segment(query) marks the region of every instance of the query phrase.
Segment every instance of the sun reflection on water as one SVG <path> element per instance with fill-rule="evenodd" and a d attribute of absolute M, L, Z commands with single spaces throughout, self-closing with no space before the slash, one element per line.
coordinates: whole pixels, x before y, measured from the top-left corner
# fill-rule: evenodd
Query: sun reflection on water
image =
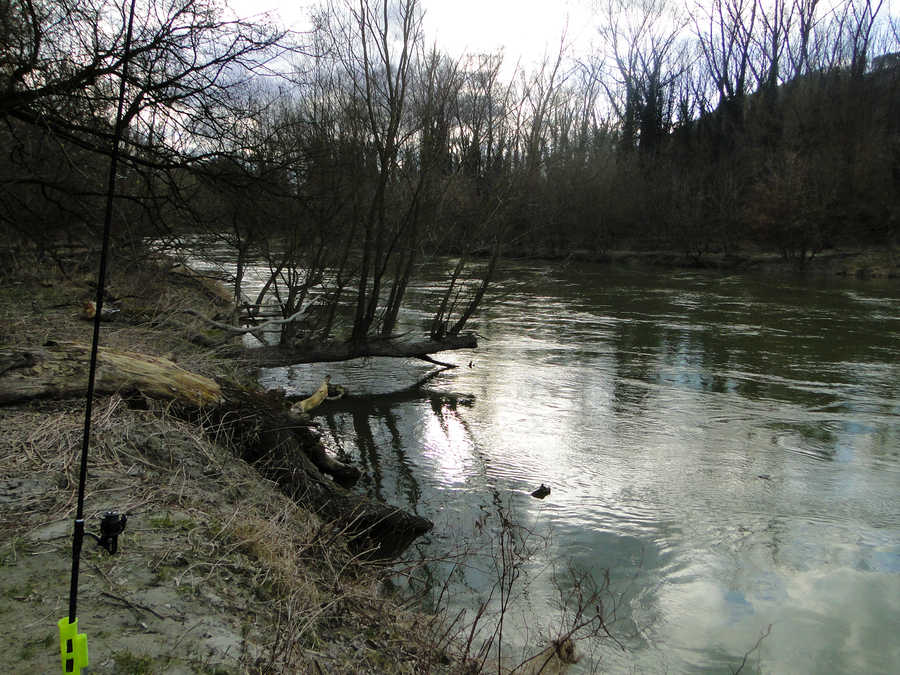
<path fill-rule="evenodd" d="M 448 487 L 465 484 L 471 471 L 473 445 L 470 434 L 456 411 L 442 409 L 439 414 L 432 412 L 425 420 L 423 444 L 423 456 L 434 463 L 434 477 L 436 481 Z"/>

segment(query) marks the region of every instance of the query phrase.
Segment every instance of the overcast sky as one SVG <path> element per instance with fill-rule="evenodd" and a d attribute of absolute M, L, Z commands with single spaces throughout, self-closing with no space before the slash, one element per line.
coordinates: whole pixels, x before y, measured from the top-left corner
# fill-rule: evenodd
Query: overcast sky
<path fill-rule="evenodd" d="M 525 62 L 541 59 L 546 50 L 554 55 L 558 50 L 561 36 L 565 30 L 568 40 L 580 42 L 587 40 L 595 33 L 593 22 L 584 0 L 424 0 L 426 37 L 437 42 L 439 46 L 455 56 L 468 52 L 492 52 L 504 46 L 507 58 L 515 60 L 521 56 Z"/>
<path fill-rule="evenodd" d="M 504 69 L 510 72 L 519 60 L 525 68 L 539 61 L 546 55 L 556 56 L 564 30 L 571 48 L 570 54 L 585 55 L 597 41 L 597 30 L 600 20 L 591 8 L 599 3 L 594 0 L 419 0 L 425 12 L 424 29 L 426 44 L 436 43 L 441 50 L 455 57 L 468 53 L 493 53 L 502 48 L 505 54 Z M 268 11 L 276 13 L 287 26 L 301 31 L 307 29 L 311 7 L 321 4 L 316 0 L 227 0 L 240 16 L 248 17 Z M 889 16 L 897 16 L 900 0 L 885 0 L 879 15 L 884 19 Z M 821 10 L 840 4 L 844 0 L 821 0 Z M 685 8 L 679 0 L 673 0 L 674 6 Z"/>
<path fill-rule="evenodd" d="M 503 47 L 508 64 L 521 58 L 524 65 L 541 59 L 546 51 L 553 55 L 557 52 L 562 34 L 566 31 L 568 40 L 581 45 L 589 43 L 596 32 L 596 21 L 591 17 L 590 0 L 422 0 L 425 16 L 425 37 L 428 43 L 436 42 L 442 50 L 454 56 L 470 53 L 494 52 Z M 246 17 L 270 10 L 276 12 L 288 26 L 301 30 L 305 27 L 310 5 L 317 4 L 306 0 L 230 0 L 230 5 L 241 15 Z"/>

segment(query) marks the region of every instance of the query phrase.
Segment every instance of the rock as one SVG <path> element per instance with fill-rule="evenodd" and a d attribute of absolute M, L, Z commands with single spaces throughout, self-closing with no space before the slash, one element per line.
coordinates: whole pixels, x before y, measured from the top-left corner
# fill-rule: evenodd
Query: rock
<path fill-rule="evenodd" d="M 531 493 L 531 496 L 539 499 L 543 499 L 551 493 L 551 489 L 547 486 L 541 483 L 540 487 L 536 490 Z"/>

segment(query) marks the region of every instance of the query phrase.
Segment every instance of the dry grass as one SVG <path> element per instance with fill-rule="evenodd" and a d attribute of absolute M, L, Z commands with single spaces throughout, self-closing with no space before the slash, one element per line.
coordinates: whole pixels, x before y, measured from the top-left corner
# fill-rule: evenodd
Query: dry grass
<path fill-rule="evenodd" d="M 297 506 L 246 464 L 190 426 L 161 410 L 131 411 L 119 397 L 112 397 L 98 406 L 94 414 L 88 487 L 85 498 L 88 529 L 95 529 L 100 515 L 111 507 L 130 516 L 120 547 L 129 557 L 88 554 L 87 559 L 103 578 L 130 577 L 129 584 L 109 583 L 109 597 L 150 598 L 159 585 L 177 590 L 181 597 L 197 599 L 196 611 L 183 610 L 188 617 L 210 612 L 201 599 L 209 592 L 224 599 L 226 611 L 240 614 L 244 625 L 239 668 L 245 672 L 315 672 L 316 664 L 325 672 L 414 672 L 424 647 L 409 638 L 417 614 L 399 609 L 397 602 L 379 593 L 379 573 L 352 556 L 333 527 Z M 27 409 L 0 409 L 0 475 L 27 477 L 33 488 L 24 490 L 15 509 L 0 503 L 0 540 L 21 542 L 48 524 L 72 519 L 75 509 L 82 420 L 77 408 L 56 411 L 36 407 Z M 150 599 L 137 602 L 162 614 L 166 613 Z M 62 542 L 60 556 L 65 559 L 69 547 Z M 88 607 L 98 594 L 88 592 Z"/>
<path fill-rule="evenodd" d="M 198 345 L 198 340 L 219 341 L 223 338 L 198 319 L 183 313 L 185 309 L 201 310 L 210 315 L 228 310 L 220 299 L 213 299 L 207 287 L 207 280 L 172 273 L 171 266 L 153 263 L 134 264 L 122 261 L 108 272 L 107 305 L 121 309 L 113 321 L 102 323 L 101 345 L 170 358 L 186 368 L 202 375 L 246 379 L 247 371 L 243 364 L 227 355 L 228 345 L 209 347 Z M 0 287 L 0 346 L 24 347 L 43 344 L 49 340 L 90 343 L 94 323 L 80 318 L 84 302 L 95 299 L 96 270 L 76 269 L 64 275 L 54 266 L 36 261 L 28 267 L 29 274 L 1 280 Z"/>

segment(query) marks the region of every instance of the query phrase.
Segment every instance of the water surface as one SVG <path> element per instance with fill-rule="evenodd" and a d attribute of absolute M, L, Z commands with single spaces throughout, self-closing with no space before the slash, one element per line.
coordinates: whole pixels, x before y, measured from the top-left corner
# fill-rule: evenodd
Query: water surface
<path fill-rule="evenodd" d="M 411 554 L 437 558 L 468 544 L 474 549 L 471 564 L 456 569 L 444 599 L 453 607 L 474 607 L 490 586 L 493 572 L 486 536 L 498 524 L 498 505 L 536 533 L 504 635 L 513 655 L 560 622 L 553 579 L 569 562 L 598 576 L 608 569 L 616 607 L 611 629 L 625 650 L 608 640 L 586 647 L 580 670 L 656 672 L 732 672 L 770 625 L 771 632 L 748 658 L 744 672 L 801 673 L 892 673 L 900 669 L 900 298 L 896 285 L 802 278 L 622 270 L 584 265 L 508 265 L 493 289 L 493 299 L 472 327 L 482 336 L 477 352 L 439 355 L 462 366 L 435 377 L 417 392 L 401 392 L 432 368 L 423 362 L 381 359 L 263 371 L 264 385 L 311 393 L 325 372 L 354 392 L 378 395 L 321 409 L 331 446 L 351 456 L 365 473 L 359 489 L 435 520 L 436 528 Z M 405 325 L 416 330 L 426 325 L 441 288 L 426 282 L 415 288 Z M 437 587 L 454 567 L 448 562 L 428 564 L 416 577 Z M 543 502 L 528 496 L 542 482 L 553 489 Z"/>

